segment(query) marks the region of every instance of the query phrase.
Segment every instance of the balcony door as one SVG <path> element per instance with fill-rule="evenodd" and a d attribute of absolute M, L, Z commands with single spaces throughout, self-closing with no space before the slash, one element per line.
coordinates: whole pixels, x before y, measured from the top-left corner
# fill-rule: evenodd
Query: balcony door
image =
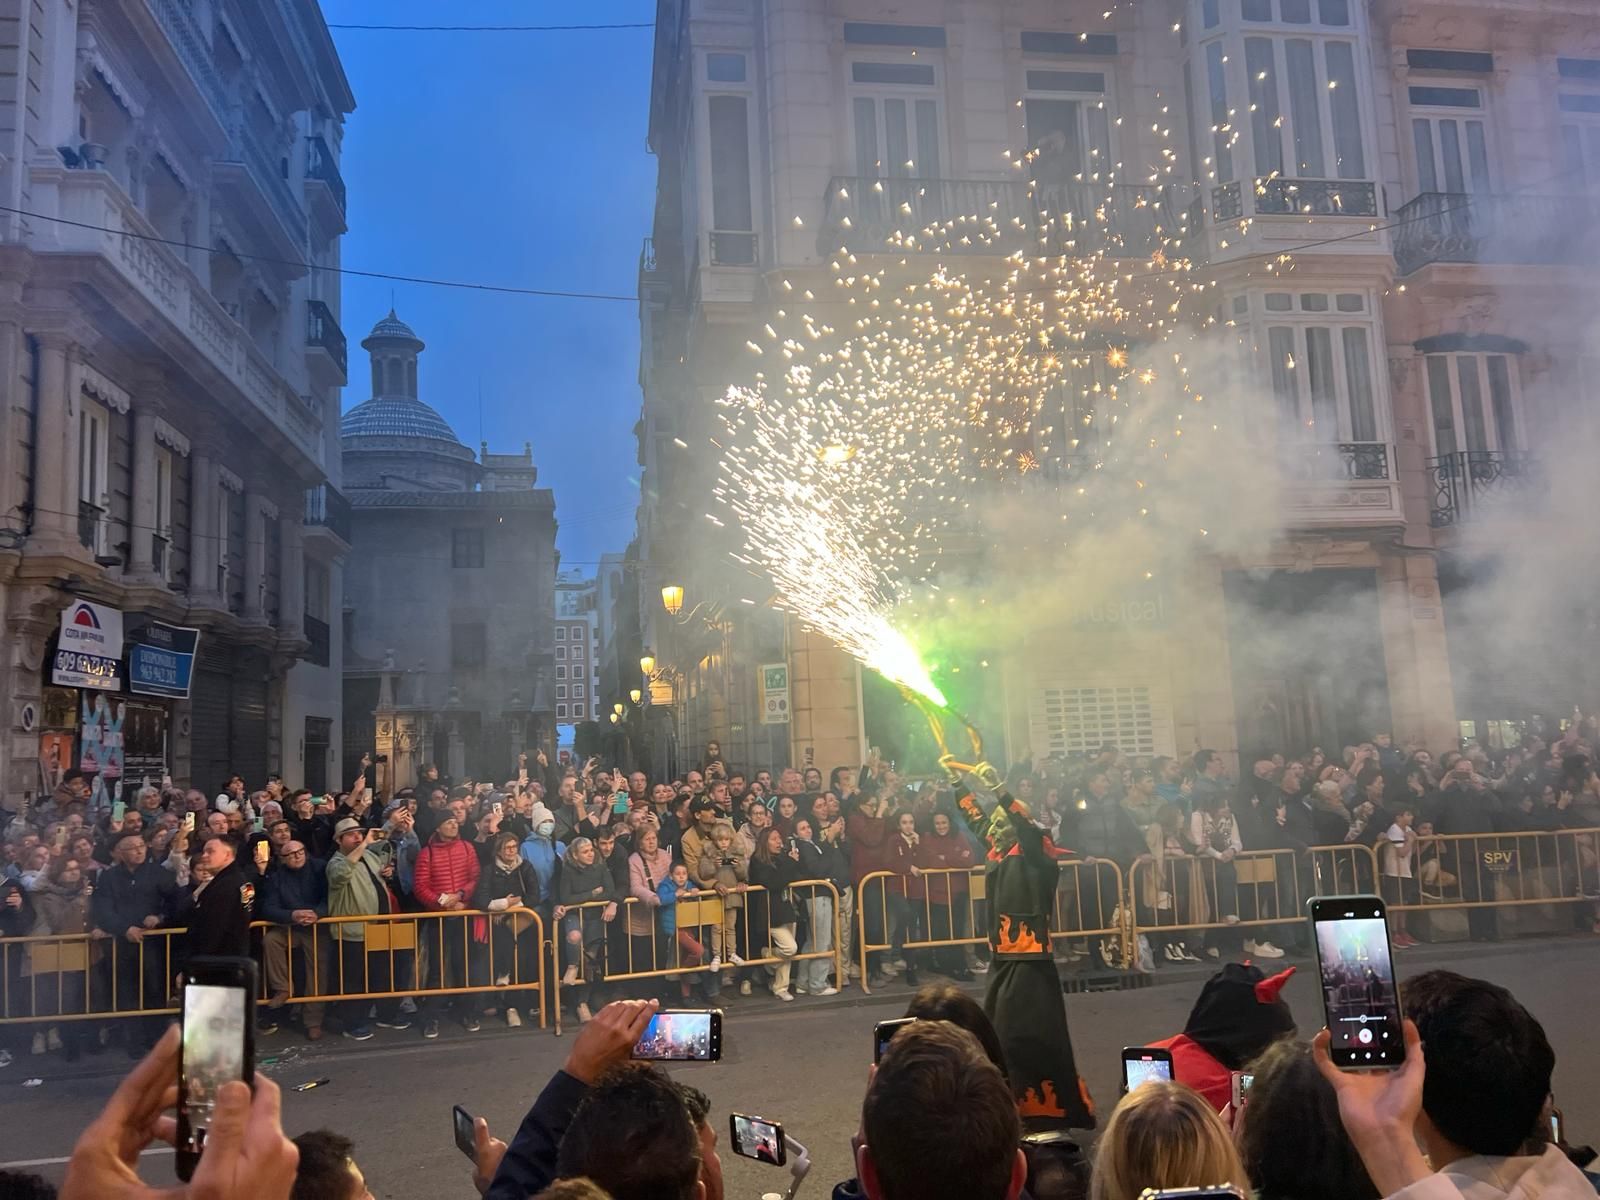
<path fill-rule="evenodd" d="M 1463 453 L 1514 452 L 1522 447 L 1516 366 L 1510 356 L 1503 354 L 1443 354 L 1427 356 L 1426 363 L 1435 456 L 1445 457 Z"/>
<path fill-rule="evenodd" d="M 1027 95 L 1024 102 L 1027 144 L 1035 159 L 1029 176 L 1043 188 L 1065 184 L 1107 183 L 1115 169 L 1111 149 L 1111 114 L 1106 95 L 1106 78 L 1102 72 L 1032 69 L 1026 72 Z"/>
<path fill-rule="evenodd" d="M 1482 89 L 1475 87 L 1413 85 L 1409 90 L 1419 193 L 1473 194 L 1489 192 L 1491 186 Z"/>
<path fill-rule="evenodd" d="M 1335 469 L 1333 460 L 1344 461 L 1345 451 L 1332 455 L 1334 446 L 1349 447 L 1350 473 L 1357 478 L 1388 478 L 1385 454 L 1376 448 L 1387 442 L 1389 424 L 1382 401 L 1381 380 L 1373 361 L 1373 348 L 1382 344 L 1374 326 L 1365 293 L 1266 293 L 1261 296 L 1271 388 L 1276 402 L 1279 446 L 1286 455 L 1285 468 Z"/>
<path fill-rule="evenodd" d="M 913 235 L 928 225 L 958 215 L 936 183 L 942 176 L 941 109 L 937 69 L 928 63 L 852 62 L 850 105 L 857 178 L 870 186 L 858 185 L 857 208 L 869 227 L 886 234 L 894 230 Z"/>

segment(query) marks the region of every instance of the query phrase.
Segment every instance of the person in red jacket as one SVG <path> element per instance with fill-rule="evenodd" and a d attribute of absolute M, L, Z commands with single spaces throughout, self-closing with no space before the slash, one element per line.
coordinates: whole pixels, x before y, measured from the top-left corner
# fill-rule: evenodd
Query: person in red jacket
<path fill-rule="evenodd" d="M 1295 1035 L 1296 1027 L 1289 1007 L 1279 994 L 1296 969 L 1291 967 L 1268 978 L 1258 967 L 1247 963 L 1229 963 L 1205 984 L 1190 1013 L 1182 1034 L 1150 1045 L 1172 1051 L 1174 1078 L 1200 1093 L 1219 1114 L 1231 1101 L 1231 1072 L 1240 1071 L 1277 1040 Z"/>
<path fill-rule="evenodd" d="M 863 880 L 874 873 L 889 869 L 885 859 L 891 832 L 887 818 L 890 806 L 887 798 L 874 791 L 862 793 L 847 813 L 846 830 L 856 910 L 865 922 L 865 945 L 886 944 L 885 935 L 889 925 L 889 884 L 894 881 L 880 878 L 863 888 Z M 867 956 L 868 977 L 897 974 L 898 970 L 887 951 L 878 950 Z"/>
<path fill-rule="evenodd" d="M 955 829 L 949 813 L 941 811 L 933 813 L 929 830 L 922 835 L 916 850 L 916 864 L 923 873 L 930 941 L 939 941 L 968 938 L 973 925 L 969 897 L 969 877 L 976 858 L 970 842 Z M 968 967 L 963 946 L 936 948 L 933 958 L 938 970 L 959 981 L 972 981 L 973 974 Z"/>
<path fill-rule="evenodd" d="M 459 823 L 453 815 L 442 820 L 416 859 L 412 891 L 422 909 L 437 912 L 455 912 L 467 909 L 478 882 L 480 863 L 474 846 L 459 836 Z M 468 918 L 438 917 L 419 922 L 419 933 L 429 949 L 425 988 L 468 986 L 468 968 L 480 965 L 474 952 Z M 436 1038 L 439 1032 L 438 1014 L 448 1008 L 454 1012 L 469 1033 L 480 1028 L 477 994 L 466 994 L 450 998 L 435 995 L 427 998 L 423 1037 Z"/>

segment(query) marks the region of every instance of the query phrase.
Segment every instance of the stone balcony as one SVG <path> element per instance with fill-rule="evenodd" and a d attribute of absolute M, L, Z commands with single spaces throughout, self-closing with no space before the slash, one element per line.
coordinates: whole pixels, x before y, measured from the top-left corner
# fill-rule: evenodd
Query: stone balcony
<path fill-rule="evenodd" d="M 1280 447 L 1277 453 L 1285 520 L 1291 527 L 1371 527 L 1403 524 L 1404 517 L 1393 448 L 1384 442 L 1341 442 Z"/>
<path fill-rule="evenodd" d="M 1600 230 L 1600 198 L 1582 195 L 1423 193 L 1399 209 L 1395 215 L 1394 250 L 1400 273 L 1406 276 L 1432 264 L 1568 265 L 1591 268 L 1600 261 L 1594 234 Z"/>
<path fill-rule="evenodd" d="M 1430 522 L 1434 528 L 1446 528 L 1466 522 L 1517 515 L 1524 502 L 1543 488 L 1545 481 L 1542 465 L 1536 457 L 1522 451 L 1474 450 L 1443 455 L 1427 460 L 1428 479 L 1432 490 Z"/>

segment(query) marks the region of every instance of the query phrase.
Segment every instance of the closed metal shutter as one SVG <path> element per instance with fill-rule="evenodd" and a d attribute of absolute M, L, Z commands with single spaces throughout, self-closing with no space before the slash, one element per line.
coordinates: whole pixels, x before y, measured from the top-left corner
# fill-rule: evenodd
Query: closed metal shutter
<path fill-rule="evenodd" d="M 264 657 L 255 652 L 241 657 L 233 679 L 232 703 L 231 756 L 233 771 L 243 777 L 249 790 L 265 787 L 268 769 L 268 665 Z"/>
<path fill-rule="evenodd" d="M 231 774 L 241 774 L 250 790 L 264 786 L 267 774 L 267 659 L 256 650 L 242 651 L 236 646 L 203 641 L 191 696 L 191 776 L 194 786 L 214 798 Z"/>

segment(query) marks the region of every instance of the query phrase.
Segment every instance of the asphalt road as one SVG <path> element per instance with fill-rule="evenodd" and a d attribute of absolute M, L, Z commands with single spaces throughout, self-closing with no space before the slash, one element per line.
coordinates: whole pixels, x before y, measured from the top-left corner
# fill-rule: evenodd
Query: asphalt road
<path fill-rule="evenodd" d="M 474 1197 L 467 1162 L 453 1147 L 449 1109 L 459 1102 L 507 1138 L 550 1073 L 562 1063 L 572 1039 L 532 1027 L 513 1032 L 489 1018 L 476 1036 L 446 1025 L 441 1039 L 424 1043 L 416 1031 L 385 1033 L 361 1047 L 334 1037 L 312 1047 L 288 1030 L 261 1041 L 257 1054 L 279 1060 L 264 1067 L 285 1089 L 285 1123 L 290 1133 L 328 1126 L 356 1138 L 357 1154 L 375 1197 L 414 1200 Z M 812 1150 L 814 1167 L 800 1195 L 825 1198 L 835 1181 L 850 1175 L 849 1137 L 856 1127 L 875 1021 L 901 1014 L 909 989 L 900 984 L 867 1000 L 853 989 L 836 998 L 781 1005 L 769 998 L 727 997 L 723 1062 L 673 1068 L 711 1097 L 720 1126 L 728 1197 L 745 1200 L 785 1188 L 788 1172 L 733 1157 L 726 1147 L 726 1116 L 732 1109 L 780 1120 Z M 1600 1090 L 1591 1086 L 1600 1065 L 1591 998 L 1600 993 L 1600 954 L 1587 938 L 1496 946 L 1429 947 L 1401 953 L 1401 975 L 1442 965 L 1510 987 L 1544 1024 L 1559 1055 L 1555 1089 L 1574 1142 L 1600 1141 Z M 54 1056 L 23 1057 L 0 1073 L 0 1166 L 36 1163 L 31 1169 L 58 1180 L 76 1134 L 94 1115 L 128 1063 L 115 1049 L 68 1070 Z M 1115 1101 L 1119 1048 L 1178 1032 L 1205 972 L 1167 970 L 1149 987 L 1127 991 L 1070 995 L 1067 1005 L 1078 1061 L 1103 1112 Z M 1321 1025 L 1320 1008 L 1308 962 L 1285 991 L 1304 1033 Z M 173 1181 L 171 1155 L 146 1157 L 144 1175 L 153 1184 Z M 302 1094 L 288 1090 L 296 1084 L 327 1076 L 330 1085 Z M 36 1077 L 44 1082 L 26 1089 L 23 1080 Z"/>

